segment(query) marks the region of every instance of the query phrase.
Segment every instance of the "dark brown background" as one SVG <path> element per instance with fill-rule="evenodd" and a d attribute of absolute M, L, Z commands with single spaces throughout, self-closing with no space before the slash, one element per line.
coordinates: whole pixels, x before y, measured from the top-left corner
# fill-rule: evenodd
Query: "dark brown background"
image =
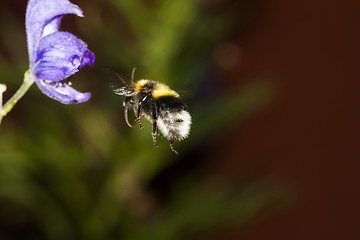
<path fill-rule="evenodd" d="M 297 200 L 293 207 L 275 216 L 258 221 L 244 229 L 231 231 L 218 239 L 354 239 L 360 238 L 359 227 L 360 210 L 359 171 L 360 167 L 359 134 L 359 98 L 360 76 L 359 58 L 360 54 L 360 1 L 348 1 L 307 0 L 302 1 L 286 0 L 264 1 L 262 17 L 252 29 L 239 40 L 243 56 L 233 74 L 245 78 L 271 76 L 274 82 L 280 89 L 275 100 L 266 108 L 243 125 L 237 132 L 241 137 L 234 136 L 223 147 L 223 153 L 232 153 L 230 158 L 223 159 L 228 169 L 235 175 L 234 166 L 241 168 L 251 175 L 274 174 L 292 185 L 297 192 Z"/>

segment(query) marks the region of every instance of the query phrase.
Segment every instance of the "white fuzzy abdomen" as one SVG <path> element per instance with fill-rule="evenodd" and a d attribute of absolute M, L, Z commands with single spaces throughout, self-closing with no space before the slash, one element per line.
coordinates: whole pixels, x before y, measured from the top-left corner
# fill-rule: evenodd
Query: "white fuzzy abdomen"
<path fill-rule="evenodd" d="M 184 139 L 189 135 L 191 123 L 191 118 L 190 113 L 184 110 L 182 110 L 178 112 L 170 112 L 168 111 L 161 113 L 157 121 L 157 124 L 159 129 L 165 137 L 171 141 L 179 141 Z"/>

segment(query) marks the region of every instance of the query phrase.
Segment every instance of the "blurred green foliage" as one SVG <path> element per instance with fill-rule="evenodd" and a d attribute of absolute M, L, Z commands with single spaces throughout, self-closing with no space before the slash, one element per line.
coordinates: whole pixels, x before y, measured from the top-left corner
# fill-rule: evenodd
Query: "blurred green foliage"
<path fill-rule="evenodd" d="M 242 30 L 252 20 L 254 8 L 248 1 L 222 1 L 164 0 L 143 1 L 137 0 L 93 0 L 89 1 L 73 1 L 84 10 L 85 18 L 81 19 L 71 16 L 64 17 L 63 28 L 79 35 L 96 55 L 95 67 L 84 69 L 74 77 L 74 84 L 83 91 L 91 91 L 94 95 L 88 103 L 66 106 L 47 98 L 34 86 L 3 121 L 0 130 L 0 239 L 158 239 L 179 239 L 190 238 L 192 233 L 199 233 L 249 221 L 263 209 L 278 198 L 278 193 L 266 181 L 238 184 L 226 184 L 202 173 L 206 163 L 197 156 L 207 157 L 206 153 L 196 149 L 206 147 L 206 142 L 227 132 L 269 101 L 274 91 L 265 81 L 256 81 L 241 87 L 234 87 L 231 92 L 222 93 L 217 89 L 221 84 L 212 57 L 213 50 L 221 41 Z M 159 139 L 160 148 L 154 149 L 148 124 L 143 130 L 128 128 L 124 123 L 121 104 L 122 99 L 113 94 L 109 85 L 120 82 L 110 68 L 126 77 L 134 66 L 138 67 L 135 78 L 149 78 L 169 84 L 173 89 L 185 91 L 184 98 L 194 119 L 190 138 L 180 143 L 175 143 L 175 147 L 180 153 L 179 158 L 172 153 L 166 140 Z M 8 99 L 20 84 L 27 65 L 25 33 L 23 23 L 26 1 L 16 3 L 0 2 L 0 63 L 1 81 L 9 86 L 4 98 Z M 162 196 L 156 181 L 169 181 L 161 176 L 167 169 L 181 161 L 189 163 L 200 161 L 199 166 L 179 172 L 175 180 L 170 180 L 168 188 Z"/>

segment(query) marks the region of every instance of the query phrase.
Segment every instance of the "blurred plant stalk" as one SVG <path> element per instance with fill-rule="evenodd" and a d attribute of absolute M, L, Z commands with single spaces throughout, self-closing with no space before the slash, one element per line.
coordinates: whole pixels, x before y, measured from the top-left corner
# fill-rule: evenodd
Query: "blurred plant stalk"
<path fill-rule="evenodd" d="M 22 84 L 15 94 L 8 100 L 4 106 L 2 106 L 2 100 L 3 94 L 6 90 L 6 85 L 2 84 L 0 84 L 0 104 L 1 108 L 0 113 L 0 125 L 2 120 L 2 119 L 14 106 L 28 90 L 35 80 L 34 76 L 31 72 L 31 70 L 29 70 L 25 72 L 24 76 L 24 80 Z"/>

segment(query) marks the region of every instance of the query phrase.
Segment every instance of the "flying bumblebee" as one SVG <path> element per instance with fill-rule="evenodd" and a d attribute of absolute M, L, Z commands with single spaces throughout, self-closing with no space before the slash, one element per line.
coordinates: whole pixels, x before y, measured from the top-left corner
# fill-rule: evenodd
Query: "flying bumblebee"
<path fill-rule="evenodd" d="M 128 110 L 130 109 L 134 110 L 135 120 L 139 125 L 141 129 L 142 127 L 140 119 L 142 116 L 152 124 L 152 137 L 155 147 L 158 147 L 156 136 L 159 135 L 159 130 L 165 138 L 167 138 L 170 142 L 170 148 L 174 153 L 178 154 L 173 147 L 173 142 L 185 139 L 189 134 L 191 122 L 191 117 L 187 107 L 183 102 L 179 94 L 164 84 L 159 82 L 145 79 L 134 81 L 134 69 L 133 71 L 131 84 L 127 86 L 119 88 L 114 91 L 116 94 L 124 96 L 123 104 L 125 121 L 129 127 L 134 127 L 129 123 L 128 116 Z"/>

